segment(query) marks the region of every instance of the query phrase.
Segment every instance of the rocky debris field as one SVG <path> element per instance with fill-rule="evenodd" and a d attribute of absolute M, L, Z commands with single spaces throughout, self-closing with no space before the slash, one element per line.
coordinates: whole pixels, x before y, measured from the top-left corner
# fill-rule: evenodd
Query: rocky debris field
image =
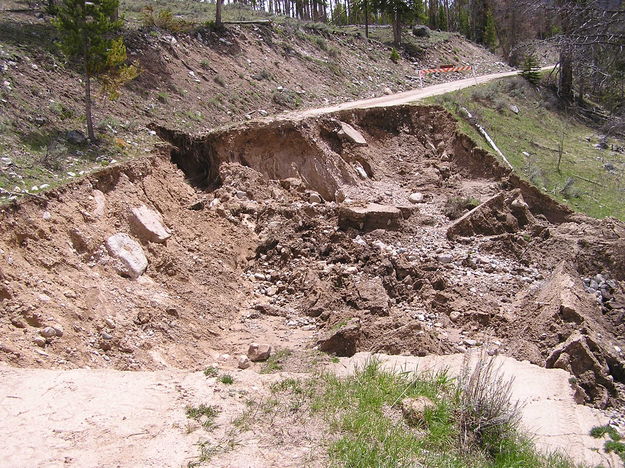
<path fill-rule="evenodd" d="M 67 369 L 84 367 L 141 370 L 173 368 L 202 369 L 214 361 L 242 367 L 270 348 L 290 366 L 289 353 L 301 357 L 314 348 L 343 357 L 362 351 L 415 355 L 463 353 L 478 348 L 544 366 L 564 369 L 575 376 L 569 380 L 578 401 L 611 411 L 614 423 L 619 423 L 624 381 L 623 343 L 625 226 L 614 219 L 597 220 L 571 212 L 507 170 L 458 131 L 452 117 L 439 107 L 402 106 L 348 111 L 303 120 L 252 122 L 195 136 L 160 126 L 155 130 L 167 142 L 156 155 L 106 169 L 67 186 L 2 209 L 0 227 L 0 359 L 13 366 Z"/>

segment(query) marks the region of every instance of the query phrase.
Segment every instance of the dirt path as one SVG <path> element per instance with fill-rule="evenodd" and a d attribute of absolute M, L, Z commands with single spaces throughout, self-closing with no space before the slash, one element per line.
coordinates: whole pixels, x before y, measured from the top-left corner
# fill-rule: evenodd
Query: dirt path
<path fill-rule="evenodd" d="M 307 111 L 286 114 L 285 119 L 302 118 L 316 116 L 348 109 L 361 109 L 377 107 L 387 107 L 405 104 L 438 95 L 460 90 L 469 87 L 489 82 L 498 79 L 518 75 L 520 71 L 513 71 L 509 72 L 495 73 L 434 85 L 380 97 L 362 100 L 352 101 L 333 106 L 306 110 Z M 551 70 L 554 66 L 541 67 L 541 71 Z"/>

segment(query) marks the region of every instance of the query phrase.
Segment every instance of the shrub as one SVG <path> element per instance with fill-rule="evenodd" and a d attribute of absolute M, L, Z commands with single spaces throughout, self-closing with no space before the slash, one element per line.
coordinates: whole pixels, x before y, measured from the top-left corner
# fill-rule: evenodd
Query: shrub
<path fill-rule="evenodd" d="M 398 63 L 401 57 L 400 56 L 398 52 L 395 48 L 392 48 L 390 56 L 390 60 L 394 62 L 394 63 Z"/>
<path fill-rule="evenodd" d="M 296 92 L 288 90 L 283 90 L 281 91 L 275 91 L 272 98 L 273 102 L 281 106 L 289 108 L 297 108 L 302 104 L 302 100 Z"/>
<path fill-rule="evenodd" d="M 525 58 L 522 65 L 522 70 L 521 75 L 527 80 L 534 85 L 538 85 L 540 81 L 540 74 L 539 69 L 538 62 L 536 58 L 533 54 L 528 54 Z"/>
<path fill-rule="evenodd" d="M 491 453 L 498 450 L 501 441 L 514 438 L 520 421 L 520 404 L 512 401 L 512 387 L 513 379 L 505 379 L 501 372 L 501 365 L 496 363 L 496 358 L 486 356 L 482 350 L 473 366 L 469 354 L 465 355 L 462 371 L 458 381 L 458 388 L 460 395 L 460 404 L 458 422 L 460 430 L 461 442 L 465 448 L 469 448 L 476 445 L 485 448 Z"/>
<path fill-rule="evenodd" d="M 156 11 L 153 6 L 146 6 L 141 13 L 141 22 L 143 27 L 148 28 L 155 28 L 174 33 L 184 32 L 190 30 L 192 25 L 184 20 L 175 18 L 171 10 L 167 8 Z"/>
<path fill-rule="evenodd" d="M 581 198 L 581 191 L 576 187 L 574 185 L 575 180 L 570 176 L 565 183 L 563 188 L 559 191 L 565 199 Z"/>

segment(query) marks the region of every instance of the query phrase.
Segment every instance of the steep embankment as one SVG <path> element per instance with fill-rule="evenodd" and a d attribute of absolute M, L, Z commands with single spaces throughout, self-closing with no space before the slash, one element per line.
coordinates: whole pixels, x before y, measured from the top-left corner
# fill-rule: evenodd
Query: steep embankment
<path fill-rule="evenodd" d="M 0 234 L 6 265 L 2 267 L 5 340 L 3 358 L 17 365 L 76 367 L 87 365 L 122 368 L 196 367 L 219 351 L 233 353 L 258 336 L 275 345 L 304 348 L 322 338 L 322 348 L 345 356 L 361 350 L 419 354 L 453 352 L 496 341 L 493 350 L 541 364 L 569 369 L 579 378 L 580 397 L 601 407 L 618 397 L 618 384 L 624 377 L 619 334 L 622 328 L 623 226 L 611 220 L 603 222 L 575 215 L 499 165 L 495 159 L 456 132 L 454 120 L 440 108 L 401 107 L 350 111 L 296 121 L 256 122 L 194 136 L 160 127 L 159 132 L 174 145 L 170 157 L 197 188 L 210 190 L 196 192 L 164 156 L 153 156 L 102 172 L 45 197 L 4 210 Z M 468 208 L 481 203 L 478 208 L 454 222 Z M 596 278 L 584 289 L 581 278 Z M 134 252 L 130 261 L 122 251 Z"/>
<path fill-rule="evenodd" d="M 42 185 L 55 185 L 79 175 L 86 170 L 149 151 L 157 140 L 146 126 L 152 122 L 174 128 L 194 131 L 283 111 L 337 103 L 410 89 L 419 85 L 416 69 L 448 63 L 476 64 L 478 75 L 508 69 L 496 56 L 456 35 L 434 32 L 430 38 L 419 39 L 420 51 L 417 57 L 404 56 L 397 64 L 390 61 L 390 47 L 375 40 L 369 41 L 355 34 L 312 24 L 289 22 L 266 25 L 228 25 L 226 31 L 218 34 L 207 27 L 198 27 L 193 33 L 176 35 L 163 30 L 129 28 L 125 33 L 129 56 L 142 70 L 140 76 L 126 87 L 119 100 L 112 102 L 98 97 L 95 107 L 95 117 L 102 140 L 97 147 L 86 147 L 81 135 L 67 133 L 84 128 L 82 84 L 78 75 L 66 67 L 54 44 L 56 33 L 45 16 L 24 12 L 1 14 L 0 26 L 0 188 L 19 193 L 23 191 L 38 192 Z M 461 74 L 448 74 L 443 77 L 430 76 L 425 83 L 461 78 Z"/>

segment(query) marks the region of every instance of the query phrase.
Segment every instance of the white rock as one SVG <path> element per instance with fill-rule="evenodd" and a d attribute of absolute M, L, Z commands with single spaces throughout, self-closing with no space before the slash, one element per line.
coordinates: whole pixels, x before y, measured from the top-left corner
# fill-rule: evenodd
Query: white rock
<path fill-rule="evenodd" d="M 437 260 L 442 263 L 447 264 L 452 262 L 453 260 L 453 256 L 449 254 L 440 254 L 442 255 L 438 255 Z"/>
<path fill-rule="evenodd" d="M 104 193 L 99 190 L 93 190 L 92 194 L 94 203 L 94 207 L 92 213 L 93 216 L 99 218 L 104 216 L 106 207 L 106 199 Z"/>
<path fill-rule="evenodd" d="M 143 205 L 132 209 L 129 218 L 129 222 L 131 227 L 138 237 L 146 241 L 161 243 L 171 236 L 171 232 L 163 223 L 161 215 L 157 212 Z"/>
<path fill-rule="evenodd" d="M 310 194 L 309 199 L 310 203 L 320 203 L 322 202 L 322 198 L 321 197 L 318 193 L 314 192 Z"/>
<path fill-rule="evenodd" d="M 44 347 L 46 343 L 46 339 L 44 337 L 40 336 L 36 336 L 33 340 L 34 344 L 40 347 Z"/>
<path fill-rule="evenodd" d="M 414 192 L 416 193 L 412 193 L 409 197 L 409 201 L 412 203 L 422 203 L 424 199 L 424 198 L 423 194 L 419 192 Z"/>
<path fill-rule="evenodd" d="M 142 275 L 145 271 L 148 265 L 147 259 L 140 244 L 124 233 L 117 233 L 108 238 L 105 245 L 108 252 L 111 256 L 119 261 L 117 267 L 118 272 L 122 275 L 135 279 Z"/>
<path fill-rule="evenodd" d="M 57 336 L 57 334 L 56 330 L 52 327 L 46 327 L 39 331 L 40 335 L 45 338 L 51 338 Z"/>
<path fill-rule="evenodd" d="M 252 364 L 251 360 L 245 355 L 240 355 L 238 358 L 238 367 L 241 369 L 245 369 L 249 368 Z"/>
<path fill-rule="evenodd" d="M 341 127 L 338 133 L 339 137 L 344 140 L 352 143 L 359 146 L 366 146 L 367 142 L 363 136 L 360 132 L 350 125 L 344 122 L 339 122 Z"/>

